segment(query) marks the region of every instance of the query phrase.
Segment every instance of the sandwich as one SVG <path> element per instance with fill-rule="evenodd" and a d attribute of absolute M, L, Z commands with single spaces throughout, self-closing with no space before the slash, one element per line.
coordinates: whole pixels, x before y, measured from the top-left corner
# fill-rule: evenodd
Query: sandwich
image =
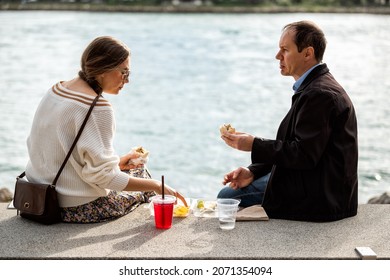
<path fill-rule="evenodd" d="M 135 154 L 139 156 L 135 158 L 134 158 L 129 161 L 129 164 L 135 165 L 146 164 L 146 163 L 148 160 L 149 151 L 142 147 L 143 146 L 139 146 L 131 149 L 130 154 Z"/>
<path fill-rule="evenodd" d="M 221 126 L 220 129 L 220 133 L 222 134 L 226 132 L 234 134 L 236 131 L 234 127 L 230 124 L 225 124 Z"/>

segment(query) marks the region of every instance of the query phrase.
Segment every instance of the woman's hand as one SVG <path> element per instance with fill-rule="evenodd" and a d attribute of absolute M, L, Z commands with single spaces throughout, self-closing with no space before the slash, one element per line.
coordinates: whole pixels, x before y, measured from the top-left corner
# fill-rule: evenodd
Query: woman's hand
<path fill-rule="evenodd" d="M 143 178 L 133 177 L 130 176 L 126 187 L 123 191 L 153 191 L 159 194 L 162 194 L 162 182 L 155 179 L 147 179 Z M 188 205 L 183 195 L 168 185 L 164 183 L 164 194 L 170 195 L 174 196 L 182 201 L 185 206 L 188 207 Z"/>
<path fill-rule="evenodd" d="M 174 196 L 178 199 L 179 199 L 183 202 L 184 206 L 188 207 L 188 205 L 186 201 L 184 196 L 183 195 L 172 188 L 165 184 L 164 185 L 164 195 L 166 194 Z M 162 194 L 162 186 L 161 186 L 159 191 L 157 192 L 160 194 Z"/>
<path fill-rule="evenodd" d="M 176 197 L 182 201 L 185 207 L 188 207 L 187 201 L 186 201 L 184 196 L 178 192 L 176 192 Z"/>
<path fill-rule="evenodd" d="M 136 168 L 141 168 L 145 166 L 142 164 L 137 165 L 129 164 L 130 160 L 135 159 L 140 157 L 140 155 L 133 153 L 128 153 L 120 158 L 119 166 L 122 171 L 124 170 L 128 170 Z"/>

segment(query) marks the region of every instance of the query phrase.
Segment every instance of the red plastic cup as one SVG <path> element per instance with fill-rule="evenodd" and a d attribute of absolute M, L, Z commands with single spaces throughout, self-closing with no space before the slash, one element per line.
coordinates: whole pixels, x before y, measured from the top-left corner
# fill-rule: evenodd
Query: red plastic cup
<path fill-rule="evenodd" d="M 167 229 L 171 228 L 172 224 L 173 211 L 174 205 L 176 201 L 176 197 L 174 196 L 169 195 L 165 195 L 163 200 L 161 195 L 156 195 L 152 200 L 154 208 L 155 226 L 159 229 Z"/>

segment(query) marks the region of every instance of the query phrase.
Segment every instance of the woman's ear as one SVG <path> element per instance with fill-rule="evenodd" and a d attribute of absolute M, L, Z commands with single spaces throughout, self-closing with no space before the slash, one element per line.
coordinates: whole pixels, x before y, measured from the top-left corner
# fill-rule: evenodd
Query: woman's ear
<path fill-rule="evenodd" d="M 101 85 L 104 77 L 104 73 L 102 74 L 100 74 L 96 76 L 95 80 Z"/>

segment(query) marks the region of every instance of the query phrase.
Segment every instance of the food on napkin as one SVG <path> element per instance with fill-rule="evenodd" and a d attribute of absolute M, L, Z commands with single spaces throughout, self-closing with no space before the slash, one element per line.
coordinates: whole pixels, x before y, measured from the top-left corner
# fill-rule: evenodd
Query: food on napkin
<path fill-rule="evenodd" d="M 139 146 L 137 147 L 133 147 L 129 153 L 132 154 L 138 155 L 138 157 L 134 158 L 129 160 L 128 164 L 131 164 L 137 166 L 137 165 L 146 164 L 148 160 L 149 151 L 142 147 L 143 146 Z"/>
<path fill-rule="evenodd" d="M 179 199 L 178 199 L 173 209 L 173 217 L 176 217 L 183 218 L 188 216 L 190 212 L 190 207 L 187 205 L 190 203 L 190 199 L 183 199 L 185 200 Z M 188 202 L 186 201 L 188 200 Z"/>
<path fill-rule="evenodd" d="M 264 209 L 261 205 L 252 205 L 254 206 L 247 207 L 242 209 L 238 211 L 236 217 L 236 221 L 266 221 L 270 220 Z"/>
<path fill-rule="evenodd" d="M 216 210 L 217 205 L 215 201 L 210 201 L 198 200 L 196 205 L 197 209 L 201 212 L 214 211 Z"/>
<path fill-rule="evenodd" d="M 187 217 L 189 213 L 190 207 L 182 205 L 175 205 L 173 211 L 173 216 L 176 217 Z"/>
<path fill-rule="evenodd" d="M 222 134 L 226 132 L 234 134 L 236 131 L 234 127 L 230 124 L 225 124 L 221 126 L 220 129 L 220 133 Z"/>
<path fill-rule="evenodd" d="M 191 206 L 191 208 L 195 217 L 216 217 L 217 215 L 217 204 L 215 200 L 211 199 L 210 200 L 206 199 L 198 199 L 194 200 Z"/>

